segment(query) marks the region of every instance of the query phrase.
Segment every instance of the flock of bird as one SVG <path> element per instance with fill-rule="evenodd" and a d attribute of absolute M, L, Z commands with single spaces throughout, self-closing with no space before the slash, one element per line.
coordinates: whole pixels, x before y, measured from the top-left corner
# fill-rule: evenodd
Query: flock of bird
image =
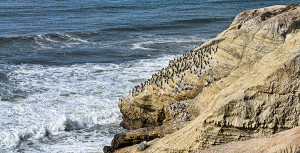
<path fill-rule="evenodd" d="M 218 53 L 218 46 L 213 47 L 211 46 L 204 46 L 189 53 L 177 59 L 171 60 L 168 67 L 162 69 L 156 73 L 152 75 L 151 79 L 149 79 L 139 85 L 134 87 L 131 92 L 132 96 L 136 96 L 145 90 L 147 86 L 152 88 L 153 91 L 156 90 L 168 88 L 171 88 L 173 93 L 175 94 L 183 90 L 192 90 L 194 86 L 185 81 L 186 74 L 191 74 L 195 75 L 199 77 L 203 74 L 207 74 L 212 67 L 213 57 L 212 55 Z"/>

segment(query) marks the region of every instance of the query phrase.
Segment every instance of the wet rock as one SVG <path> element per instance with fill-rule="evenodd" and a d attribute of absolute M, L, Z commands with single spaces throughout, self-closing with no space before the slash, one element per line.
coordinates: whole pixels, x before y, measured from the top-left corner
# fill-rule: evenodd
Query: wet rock
<path fill-rule="evenodd" d="M 173 132 L 178 130 L 184 126 L 185 124 L 185 122 L 181 122 L 179 123 L 175 123 L 161 126 L 153 127 L 147 127 L 134 130 L 125 131 L 125 132 L 117 134 L 114 137 L 111 144 L 111 147 L 107 147 L 104 149 L 109 150 L 115 150 L 129 146 L 136 144 L 138 144 L 146 140 L 147 141 L 153 140 L 154 139 L 163 137 L 168 134 L 173 133 Z"/>
<path fill-rule="evenodd" d="M 113 153 L 114 151 L 114 149 L 110 146 L 104 146 L 103 151 L 105 153 Z"/>

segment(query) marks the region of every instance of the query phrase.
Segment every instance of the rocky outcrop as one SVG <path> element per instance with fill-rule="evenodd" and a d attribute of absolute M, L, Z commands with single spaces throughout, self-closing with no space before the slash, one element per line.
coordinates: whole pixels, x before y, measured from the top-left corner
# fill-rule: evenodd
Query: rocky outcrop
<path fill-rule="evenodd" d="M 239 141 L 225 144 L 219 145 L 213 147 L 198 151 L 195 153 L 229 153 L 227 152 L 234 153 L 248 153 L 269 152 L 282 152 L 289 153 L 287 152 L 293 153 L 300 152 L 300 127 L 297 127 L 292 129 L 288 130 L 272 135 L 268 137 L 259 138 L 255 138 L 250 140 L 243 141 Z"/>
<path fill-rule="evenodd" d="M 201 150 L 195 151 L 195 153 L 263 153 L 268 152 L 285 153 L 299 153 L 300 151 L 300 127 L 295 127 L 297 128 L 290 129 L 270 136 L 259 138 L 254 138 L 249 140 L 241 141 L 231 142 L 224 144 L 214 146 L 210 148 L 208 148 Z M 141 152 L 137 149 L 135 149 L 136 144 L 135 146 L 120 149 L 115 152 L 125 153 L 128 152 L 133 153 L 137 153 Z M 172 152 L 166 150 L 161 152 Z M 151 144 L 155 144 L 155 139 Z M 188 152 L 186 151 L 180 151 L 183 152 Z"/>
<path fill-rule="evenodd" d="M 183 127 L 167 131 L 168 135 L 148 137 L 152 134 L 143 137 L 148 140 L 156 138 L 161 138 L 149 142 L 145 152 L 177 152 L 194 151 L 215 145 L 229 142 L 271 135 L 300 125 L 300 22 L 300 4 L 292 4 L 287 6 L 275 6 L 259 9 L 244 11 L 236 17 L 230 27 L 215 38 L 205 43 L 187 55 L 169 62 L 169 66 L 154 74 L 151 79 L 134 88 L 130 94 L 119 101 L 119 106 L 123 115 L 122 126 L 132 130 L 124 133 L 122 139 L 115 137 L 114 141 L 118 141 L 119 145 L 123 147 L 144 141 L 143 140 L 127 142 L 126 135 L 145 128 L 152 129 L 163 127 L 163 129 L 172 129 L 167 127 L 181 123 Z M 142 135 L 148 132 L 137 132 L 136 135 Z M 113 144 L 114 149 L 120 148 Z"/>
<path fill-rule="evenodd" d="M 108 147 L 107 145 L 106 149 L 113 150 L 119 149 L 124 147 L 129 146 L 133 144 L 137 144 L 144 141 L 145 140 L 152 140 L 156 138 L 161 138 L 167 135 L 176 131 L 185 126 L 185 122 L 177 122 L 179 123 L 174 123 L 166 125 L 152 127 L 148 127 L 140 128 L 135 130 L 131 130 L 121 133 L 115 135 L 113 140 L 111 144 L 112 147 Z M 107 152 L 109 151 L 104 151 Z"/>

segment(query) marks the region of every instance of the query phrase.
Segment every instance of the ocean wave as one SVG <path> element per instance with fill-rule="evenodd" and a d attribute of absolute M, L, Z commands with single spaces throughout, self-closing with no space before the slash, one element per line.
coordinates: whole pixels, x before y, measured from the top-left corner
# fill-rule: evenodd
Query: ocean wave
<path fill-rule="evenodd" d="M 167 44 L 176 43 L 177 45 L 181 43 L 185 43 L 186 46 L 188 44 L 186 43 L 193 44 L 195 43 L 198 44 L 208 41 L 210 39 L 201 38 L 193 36 L 184 37 L 180 37 L 180 38 L 172 36 L 173 37 L 163 36 L 159 36 L 161 37 L 151 38 L 147 38 L 149 37 L 143 38 L 140 39 L 142 40 L 135 42 L 133 42 L 130 49 L 134 50 L 138 49 L 145 50 L 153 50 L 158 49 L 154 47 L 158 44 Z M 197 47 L 199 46 L 195 46 L 195 48 Z M 160 47 L 159 49 L 161 49 Z"/>
<path fill-rule="evenodd" d="M 115 32 L 124 32 L 128 31 L 128 32 L 145 31 L 149 31 L 160 30 L 173 29 L 177 29 L 184 28 L 184 26 L 180 25 L 176 25 L 161 23 L 162 24 L 152 25 L 137 25 L 125 27 L 119 27 L 103 29 L 102 31 Z"/>
<path fill-rule="evenodd" d="M 25 143 L 29 141 L 32 143 L 36 143 L 40 140 L 46 138 L 50 138 L 50 137 L 58 135 L 65 131 L 69 132 L 73 130 L 80 130 L 86 128 L 86 123 L 82 122 L 84 121 L 79 121 L 73 120 L 64 116 L 62 117 L 56 121 L 54 121 L 46 126 L 41 125 L 28 127 L 24 129 L 18 129 L 20 130 L 15 129 L 10 131 L 5 130 L 1 132 L 0 133 L 0 145 L 3 150 L 13 150 L 15 149 L 23 143 Z"/>
<path fill-rule="evenodd" d="M 175 20 L 164 22 L 159 23 L 150 25 L 149 24 L 145 25 L 135 25 L 124 27 L 117 27 L 104 29 L 101 31 L 105 31 L 114 32 L 112 31 L 121 32 L 129 32 L 146 31 L 165 30 L 176 29 L 189 28 L 194 25 L 190 25 L 192 24 L 202 24 L 213 23 L 223 21 L 232 21 L 233 18 L 229 17 L 228 18 L 224 17 L 218 17 L 214 18 L 203 18 L 189 19 Z"/>
<path fill-rule="evenodd" d="M 95 64 L 91 63 L 55 66 L 47 66 L 35 64 L 7 65 L 0 66 L 0 70 L 5 71 L 5 76 L 9 79 L 5 84 L 4 89 L 11 92 L 8 96 L 3 92 L 3 97 L 18 95 L 12 91 L 17 89 L 21 92 L 27 93 L 25 97 L 14 99 L 6 99 L 0 100 L 0 114 L 1 118 L 0 127 L 0 148 L 4 148 L 4 152 L 9 152 L 13 150 L 24 149 L 29 152 L 59 152 L 69 150 L 73 150 L 78 152 L 78 150 L 95 152 L 98 149 L 109 144 L 114 134 L 121 131 L 118 125 L 121 120 L 121 114 L 117 106 L 118 99 L 126 95 L 136 85 L 150 78 L 153 73 L 166 66 L 170 60 L 175 59 L 176 55 L 168 55 L 154 59 L 142 59 L 116 64 L 111 63 L 101 64 Z"/>
<path fill-rule="evenodd" d="M 42 34 L 32 35 L 16 36 L 4 37 L 0 37 L 0 44 L 4 44 L 3 45 L 10 43 L 18 43 L 16 44 L 23 43 L 30 43 L 34 42 L 43 49 L 51 49 L 53 45 L 54 46 L 67 47 L 71 47 L 72 45 L 83 44 L 95 44 L 95 42 L 89 41 L 80 37 L 80 34 L 72 33 L 52 33 L 48 34 Z"/>
<path fill-rule="evenodd" d="M 95 11 L 104 11 L 123 10 L 140 9 L 144 8 L 142 7 L 135 6 L 133 5 L 90 5 L 92 6 L 84 7 L 79 7 L 66 9 L 56 8 L 51 10 L 51 11 L 56 12 L 83 12 L 90 11 L 88 12 Z"/>
<path fill-rule="evenodd" d="M 221 21 L 232 21 L 233 18 L 228 18 L 230 17 L 225 18 L 221 18 L 222 17 L 218 18 L 202 18 L 192 19 L 180 20 L 176 20 L 169 23 L 182 23 L 189 24 L 204 23 L 218 22 Z"/>

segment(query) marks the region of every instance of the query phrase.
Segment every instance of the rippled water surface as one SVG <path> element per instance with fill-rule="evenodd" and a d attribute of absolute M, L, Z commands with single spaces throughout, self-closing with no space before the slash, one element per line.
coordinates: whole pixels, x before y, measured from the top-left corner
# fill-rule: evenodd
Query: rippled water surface
<path fill-rule="evenodd" d="M 298 1 L 262 0 L 195 0 L 191 1 L 175 0 L 170 1 L 162 0 L 13 0 L 0 0 L 0 7 L 0 152 L 102 152 L 103 146 L 109 145 L 114 135 L 122 130 L 119 126 L 121 116 L 117 104 L 119 98 L 127 95 L 131 88 L 148 79 L 154 73 L 167 65 L 168 61 L 188 52 L 200 44 L 214 37 L 229 26 L 235 16 L 243 10 L 264 7 L 279 4 L 294 3 Z"/>

